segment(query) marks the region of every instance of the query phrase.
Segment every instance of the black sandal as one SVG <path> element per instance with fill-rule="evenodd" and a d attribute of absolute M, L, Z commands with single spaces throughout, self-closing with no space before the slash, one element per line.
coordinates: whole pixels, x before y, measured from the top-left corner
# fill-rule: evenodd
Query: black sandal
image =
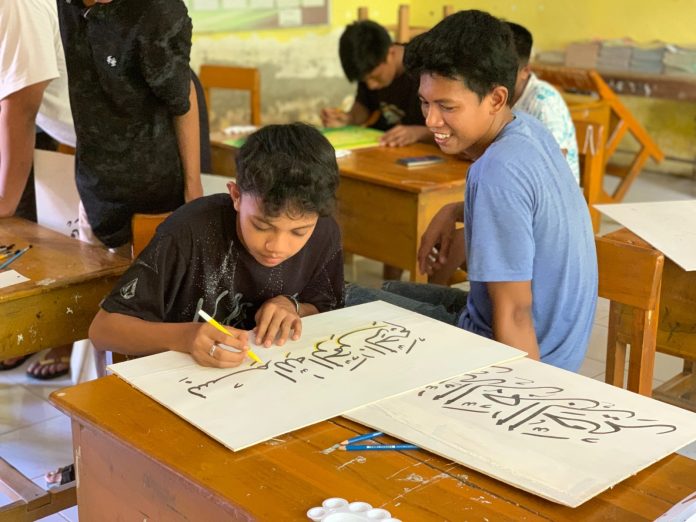
<path fill-rule="evenodd" d="M 69 483 L 75 481 L 75 472 L 74 463 L 66 466 L 56 469 L 58 470 L 47 473 L 44 478 L 49 488 L 61 486 Z"/>
<path fill-rule="evenodd" d="M 18 367 L 25 363 L 31 356 L 33 354 L 29 354 L 20 357 L 16 359 L 14 363 L 8 364 L 4 361 L 0 361 L 0 371 L 8 371 Z M 15 358 L 10 358 L 13 359 Z"/>

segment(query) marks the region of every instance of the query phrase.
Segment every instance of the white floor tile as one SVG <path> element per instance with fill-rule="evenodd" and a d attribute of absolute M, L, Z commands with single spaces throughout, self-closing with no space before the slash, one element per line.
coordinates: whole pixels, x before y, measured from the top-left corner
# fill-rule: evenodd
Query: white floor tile
<path fill-rule="evenodd" d="M 581 367 L 578 372 L 581 375 L 588 377 L 593 378 L 601 374 L 603 377 L 605 370 L 605 362 L 590 358 L 586 357 Z"/>
<path fill-rule="evenodd" d="M 60 512 L 60 513 L 67 521 L 72 522 L 79 522 L 78 511 L 78 510 L 77 506 L 75 506 L 71 508 Z"/>
<path fill-rule="evenodd" d="M 594 324 L 604 326 L 608 326 L 609 312 L 609 300 L 599 297 L 597 303 Z"/>
<path fill-rule="evenodd" d="M 664 382 L 670 379 L 676 375 L 682 372 L 684 360 L 683 359 L 658 352 L 656 353 L 654 373 L 653 378 Z"/>
<path fill-rule="evenodd" d="M 26 387 L 16 384 L 11 384 L 7 385 L 0 385 L 0 434 L 4 434 L 37 423 L 56 417 L 62 414 L 60 412 L 39 396 L 29 391 Z"/>
<path fill-rule="evenodd" d="M 73 461 L 70 419 L 62 414 L 55 418 L 13 431 L 0 436 L 0 447 L 2 447 L 2 456 L 27 477 L 38 477 L 48 471 L 70 463 Z"/>

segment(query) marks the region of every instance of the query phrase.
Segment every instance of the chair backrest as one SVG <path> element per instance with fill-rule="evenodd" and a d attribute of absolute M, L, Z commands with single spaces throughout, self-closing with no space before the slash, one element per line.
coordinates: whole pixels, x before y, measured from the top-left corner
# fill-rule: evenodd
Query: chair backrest
<path fill-rule="evenodd" d="M 260 75 L 259 70 L 255 68 L 239 67 L 216 65 L 202 65 L 200 70 L 199 77 L 204 90 L 207 104 L 209 109 L 211 107 L 210 98 L 210 90 L 214 88 L 248 91 L 250 94 L 250 104 L 251 124 L 257 126 L 261 126 Z"/>
<path fill-rule="evenodd" d="M 134 260 L 147 245 L 153 237 L 157 228 L 172 212 L 159 214 L 134 214 L 131 221 L 132 231 L 132 257 Z"/>
<path fill-rule="evenodd" d="M 655 249 L 630 244 L 605 237 L 595 237 L 599 271 L 599 296 L 616 302 L 646 311 L 656 311 L 658 307 L 664 261 L 664 255 Z"/>
<path fill-rule="evenodd" d="M 397 16 L 397 21 L 396 25 L 388 25 L 384 27 L 394 34 L 394 41 L 397 43 L 406 43 L 416 36 L 428 31 L 431 27 L 421 26 L 410 26 L 410 6 L 406 4 L 401 4 L 398 9 Z M 358 20 L 368 20 L 368 7 L 358 7 L 357 16 Z M 445 5 L 443 8 L 443 18 L 453 13 L 455 8 L 451 5 Z"/>

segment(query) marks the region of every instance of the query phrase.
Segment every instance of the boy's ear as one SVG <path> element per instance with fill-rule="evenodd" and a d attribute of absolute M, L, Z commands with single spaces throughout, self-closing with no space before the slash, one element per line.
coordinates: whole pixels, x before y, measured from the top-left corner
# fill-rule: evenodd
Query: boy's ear
<path fill-rule="evenodd" d="M 491 111 L 491 115 L 497 113 L 504 108 L 507 104 L 508 99 L 510 95 L 507 88 L 503 86 L 499 85 L 493 88 L 488 95 L 489 102 Z"/>
<path fill-rule="evenodd" d="M 230 181 L 226 184 L 233 203 L 234 208 L 238 213 L 241 199 L 241 192 L 237 184 L 233 181 Z"/>

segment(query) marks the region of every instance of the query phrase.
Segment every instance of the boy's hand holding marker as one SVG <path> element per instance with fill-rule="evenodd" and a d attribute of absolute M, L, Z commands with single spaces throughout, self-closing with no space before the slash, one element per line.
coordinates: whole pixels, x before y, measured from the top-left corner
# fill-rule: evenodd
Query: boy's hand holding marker
<path fill-rule="evenodd" d="M 191 323 L 196 326 L 193 337 L 189 344 L 191 348 L 190 353 L 196 362 L 203 366 L 225 368 L 231 368 L 240 365 L 248 357 L 249 345 L 248 332 L 227 327 L 228 335 L 223 333 L 209 323 Z M 221 347 L 222 344 L 237 351 Z"/>

